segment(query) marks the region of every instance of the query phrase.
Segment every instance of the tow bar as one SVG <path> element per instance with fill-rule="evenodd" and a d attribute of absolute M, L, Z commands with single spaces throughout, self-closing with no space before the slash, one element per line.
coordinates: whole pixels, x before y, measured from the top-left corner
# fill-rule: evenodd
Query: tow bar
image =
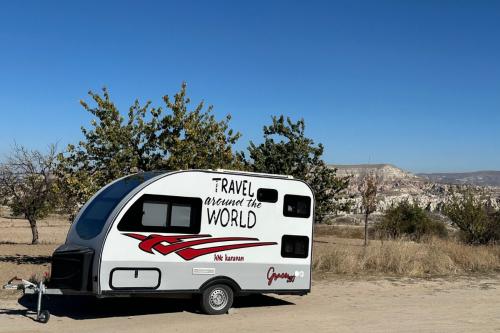
<path fill-rule="evenodd" d="M 37 314 L 36 321 L 43 323 L 47 323 L 50 317 L 50 314 L 48 310 L 42 310 L 42 298 L 44 294 L 52 294 L 54 295 L 63 293 L 58 289 L 47 289 L 43 282 L 41 280 L 38 285 L 29 281 L 17 277 L 13 277 L 15 278 L 10 279 L 7 284 L 3 286 L 3 289 L 12 290 L 23 290 L 23 294 L 37 294 Z"/>

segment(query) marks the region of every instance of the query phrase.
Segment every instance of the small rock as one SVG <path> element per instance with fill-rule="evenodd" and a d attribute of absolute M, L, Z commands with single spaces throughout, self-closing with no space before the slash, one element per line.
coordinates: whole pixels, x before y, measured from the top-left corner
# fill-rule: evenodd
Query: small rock
<path fill-rule="evenodd" d="M 233 315 L 238 313 L 237 309 L 231 308 L 230 308 L 227 313 L 229 315 Z"/>

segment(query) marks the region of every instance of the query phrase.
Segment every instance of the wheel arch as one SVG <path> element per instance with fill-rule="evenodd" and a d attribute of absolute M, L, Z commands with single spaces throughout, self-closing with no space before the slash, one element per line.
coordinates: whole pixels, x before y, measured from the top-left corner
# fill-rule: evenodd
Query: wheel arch
<path fill-rule="evenodd" d="M 200 286 L 199 291 L 202 292 L 207 288 L 211 286 L 219 284 L 223 284 L 228 286 L 232 289 L 235 294 L 240 292 L 241 288 L 237 282 L 231 278 L 226 276 L 218 276 L 210 279 L 205 282 Z"/>

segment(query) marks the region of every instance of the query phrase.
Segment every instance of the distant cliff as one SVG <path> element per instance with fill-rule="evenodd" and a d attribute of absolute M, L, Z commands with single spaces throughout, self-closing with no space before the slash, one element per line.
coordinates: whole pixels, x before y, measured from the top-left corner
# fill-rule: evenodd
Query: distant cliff
<path fill-rule="evenodd" d="M 456 184 L 469 184 L 481 186 L 500 186 L 500 171 L 476 171 L 478 172 L 456 173 L 426 173 L 418 174 L 418 176 L 429 180 L 435 182 L 439 183 Z"/>
<path fill-rule="evenodd" d="M 337 174 L 341 176 L 352 176 L 347 195 L 352 197 L 353 205 L 352 213 L 361 213 L 361 200 L 358 189 L 360 182 L 365 174 L 375 174 L 379 181 L 379 189 L 377 211 L 382 212 L 391 206 L 403 200 L 416 201 L 421 206 L 431 211 L 440 211 L 450 197 L 452 191 L 470 189 L 481 195 L 495 207 L 500 207 L 500 186 L 496 185 L 493 175 L 486 180 L 486 174 L 491 175 L 497 173 L 500 178 L 500 172 L 484 172 L 470 173 L 474 176 L 460 176 L 469 174 L 438 174 L 416 175 L 389 164 L 363 164 L 359 165 L 329 165 L 333 168 L 337 168 Z"/>

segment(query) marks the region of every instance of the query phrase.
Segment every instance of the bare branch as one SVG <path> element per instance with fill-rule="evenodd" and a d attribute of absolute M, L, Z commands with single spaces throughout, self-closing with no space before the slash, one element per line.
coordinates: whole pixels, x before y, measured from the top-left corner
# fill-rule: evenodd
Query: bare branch
<path fill-rule="evenodd" d="M 0 165 L 0 200 L 8 205 L 15 215 L 22 215 L 29 220 L 32 229 L 33 237 L 32 243 L 37 243 L 38 239 L 38 232 L 36 226 L 36 221 L 46 215 L 53 207 L 55 195 L 54 187 L 55 179 L 54 174 L 57 164 L 56 153 L 57 149 L 56 145 L 51 145 L 47 153 L 43 153 L 36 150 L 30 150 L 22 146 L 15 144 L 10 155 L 7 157 L 5 162 Z"/>

